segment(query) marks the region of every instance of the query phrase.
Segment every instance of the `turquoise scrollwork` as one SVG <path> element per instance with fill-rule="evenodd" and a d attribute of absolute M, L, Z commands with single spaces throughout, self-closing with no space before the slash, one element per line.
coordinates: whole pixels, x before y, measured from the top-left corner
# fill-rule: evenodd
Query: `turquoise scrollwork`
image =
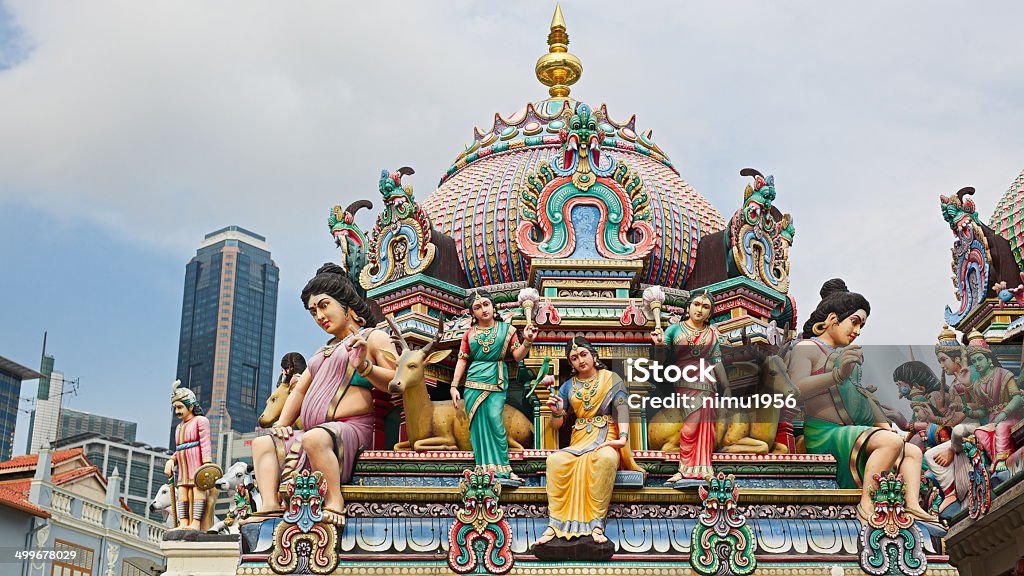
<path fill-rule="evenodd" d="M 415 201 L 411 186 L 401 184 L 402 176 L 414 174 L 412 168 L 404 167 L 392 172 L 382 171 L 379 183 L 379 190 L 385 202 L 384 210 L 379 214 L 369 242 L 366 265 L 360 275 L 360 284 L 368 290 L 403 277 L 425 271 L 433 260 L 436 247 L 431 241 L 432 226 L 428 215 Z"/>
<path fill-rule="evenodd" d="M 720 473 L 706 476 L 707 486 L 700 486 L 698 490 L 703 503 L 703 509 L 691 535 L 690 564 L 694 571 L 702 576 L 723 575 L 747 576 L 755 572 L 757 563 L 755 555 L 756 543 L 751 529 L 737 507 L 738 489 L 734 476 Z"/>
<path fill-rule="evenodd" d="M 590 245 L 590 234 L 594 235 L 593 244 L 599 257 L 614 259 L 636 259 L 645 257 L 654 248 L 655 232 L 651 223 L 650 198 L 644 187 L 641 177 L 624 162 L 605 157 L 603 167 L 601 143 L 605 135 L 588 105 L 579 102 L 574 113 L 560 132 L 560 158 L 552 164 L 542 161 L 535 172 L 527 175 L 519 204 L 521 222 L 517 231 L 517 240 L 521 250 L 530 257 L 565 258 L 578 256 L 579 234 L 586 233 L 585 244 Z M 597 223 L 584 222 L 583 212 L 574 216 L 573 208 L 589 206 L 597 211 Z"/>
<path fill-rule="evenodd" d="M 460 483 L 464 507 L 456 513 L 456 518 L 448 532 L 449 548 L 448 563 L 452 570 L 460 574 L 504 574 L 510 571 L 514 563 L 511 546 L 511 529 L 498 503 L 501 487 L 495 480 L 494 473 L 479 465 L 474 471 L 464 470 L 464 480 Z"/>

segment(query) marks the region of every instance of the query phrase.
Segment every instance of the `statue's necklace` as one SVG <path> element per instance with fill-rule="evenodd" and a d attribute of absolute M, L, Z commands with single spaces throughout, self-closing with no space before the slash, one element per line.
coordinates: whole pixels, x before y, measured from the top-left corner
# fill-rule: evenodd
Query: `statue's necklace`
<path fill-rule="evenodd" d="M 340 339 L 333 344 L 324 345 L 326 346 L 323 349 L 323 354 L 324 358 L 328 358 L 334 353 L 335 349 L 343 343 L 348 337 Z"/>
<path fill-rule="evenodd" d="M 598 376 L 596 375 L 588 379 L 583 379 L 578 377 L 574 378 L 579 386 L 574 386 L 574 396 L 583 403 L 583 410 L 590 410 L 593 406 L 591 401 L 593 400 L 596 392 Z"/>
<path fill-rule="evenodd" d="M 476 341 L 481 347 L 484 353 L 489 352 L 496 339 L 497 335 L 495 328 L 496 328 L 496 324 L 486 329 L 476 328 L 475 337 Z"/>
<path fill-rule="evenodd" d="M 698 343 L 702 343 L 704 336 L 710 332 L 711 327 L 709 323 L 704 329 L 698 329 L 696 330 L 692 328 L 684 322 L 680 322 L 681 326 L 685 333 L 684 338 L 690 335 L 687 343 L 691 349 L 691 355 L 695 357 L 699 356 L 701 352 Z"/>

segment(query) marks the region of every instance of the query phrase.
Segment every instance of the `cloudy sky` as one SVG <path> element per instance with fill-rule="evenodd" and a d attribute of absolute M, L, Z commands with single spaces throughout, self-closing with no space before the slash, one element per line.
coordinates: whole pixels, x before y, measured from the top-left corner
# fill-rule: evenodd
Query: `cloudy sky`
<path fill-rule="evenodd" d="M 80 392 L 66 406 L 139 421 L 139 440 L 163 444 L 171 416 L 166 401 L 175 370 L 184 268 L 206 232 L 235 223 L 267 236 L 282 279 L 275 356 L 289 350 L 312 351 L 323 338 L 295 296 L 317 266 L 337 255 L 324 224 L 331 205 L 375 198 L 379 169 L 410 165 L 418 172 L 408 180 L 423 199 L 471 136 L 471 129 L 547 96 L 532 70 L 543 52 L 552 2 L 278 3 L 244 2 L 48 2 L 6 1 L 0 10 L 0 355 L 36 367 L 45 330 L 59 370 L 80 381 Z M 572 52 L 582 59 L 585 73 L 571 94 L 596 106 L 606 102 L 615 119 L 637 114 L 638 129 L 651 129 L 684 178 L 728 216 L 739 206 L 745 181 L 737 171 L 749 165 L 776 176 L 779 207 L 794 214 L 798 232 L 792 254 L 793 292 L 804 315 L 814 308 L 822 281 L 839 275 L 873 303 L 864 344 L 930 344 L 941 327 L 944 306 L 953 302 L 949 251 L 953 237 L 939 214 L 938 197 L 972 184 L 984 219 L 1024 165 L 1024 54 L 1018 41 L 1024 6 L 1018 2 L 756 2 L 563 2 Z"/>

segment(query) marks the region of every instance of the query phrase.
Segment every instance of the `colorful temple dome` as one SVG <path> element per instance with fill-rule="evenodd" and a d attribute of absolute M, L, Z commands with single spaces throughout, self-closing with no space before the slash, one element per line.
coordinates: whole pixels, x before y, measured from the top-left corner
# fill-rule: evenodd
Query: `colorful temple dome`
<path fill-rule="evenodd" d="M 560 10 L 556 10 L 548 40 L 550 51 L 537 62 L 537 78 L 550 88 L 551 99 L 529 104 L 507 118 L 496 113 L 491 129 L 475 129 L 472 143 L 459 156 L 442 177 L 438 189 L 422 203 L 435 227 L 455 240 L 458 255 L 471 287 L 477 287 L 527 281 L 529 274 L 528 260 L 519 247 L 515 234 L 520 223 L 520 195 L 528 175 L 536 171 L 542 161 L 554 163 L 563 146 L 559 135 L 577 107 L 577 101 L 569 97 L 569 86 L 578 79 L 583 69 L 578 59 L 567 52 L 568 37 Z M 613 121 L 604 105 L 594 110 L 598 129 L 604 134 L 600 151 L 613 162 L 624 161 L 641 177 L 650 199 L 651 225 L 655 232 L 655 243 L 640 278 L 640 282 L 682 289 L 695 263 L 698 243 L 702 237 L 726 227 L 722 215 L 684 180 L 663 151 L 652 141 L 650 129 L 641 134 L 636 128 L 634 115 L 624 122 Z"/>
<path fill-rule="evenodd" d="M 1011 185 L 995 208 L 990 221 L 990 227 L 1001 236 L 1009 240 L 1016 262 L 1020 268 L 1024 270 L 1024 170 Z"/>

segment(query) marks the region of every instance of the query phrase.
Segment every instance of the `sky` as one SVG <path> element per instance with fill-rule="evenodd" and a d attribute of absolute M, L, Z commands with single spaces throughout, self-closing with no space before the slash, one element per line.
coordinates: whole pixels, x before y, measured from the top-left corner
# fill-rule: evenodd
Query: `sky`
<path fill-rule="evenodd" d="M 424 200 L 479 125 L 489 127 L 496 111 L 506 115 L 547 96 L 532 70 L 544 51 L 553 2 L 195 2 L 56 2 L 31 0 L 0 3 L 0 355 L 36 368 L 45 331 L 57 368 L 80 385 L 64 406 L 139 422 L 139 440 L 164 445 L 171 419 L 168 398 L 175 371 L 185 266 L 207 232 L 236 224 L 266 236 L 282 274 L 275 353 L 314 350 L 324 338 L 296 297 L 318 265 L 338 255 L 325 225 L 330 207 L 365 197 L 379 202 L 376 184 L 380 169 L 413 166 L 417 174 L 405 179 Z M 595 107 L 605 102 L 615 120 L 636 114 L 638 130 L 649 129 L 685 179 L 728 218 L 741 203 L 747 165 L 776 176 L 777 206 L 793 214 L 798 232 L 791 253 L 792 289 L 802 318 L 813 309 L 822 281 L 838 276 L 869 299 L 873 309 L 860 341 L 866 344 L 932 344 L 942 325 L 944 306 L 954 303 L 950 266 L 952 234 L 940 215 L 938 197 L 971 185 L 984 220 L 1024 165 L 1024 55 L 1018 40 L 1024 5 L 1012 2 L 791 2 L 562 2 L 572 52 L 582 60 L 585 72 L 571 94 Z M 23 452 L 29 415 L 22 414 L 15 449 Z M 34 396 L 35 383 L 26 383 L 21 395 Z M 372 216 L 364 212 L 359 223 L 371 229 Z"/>

